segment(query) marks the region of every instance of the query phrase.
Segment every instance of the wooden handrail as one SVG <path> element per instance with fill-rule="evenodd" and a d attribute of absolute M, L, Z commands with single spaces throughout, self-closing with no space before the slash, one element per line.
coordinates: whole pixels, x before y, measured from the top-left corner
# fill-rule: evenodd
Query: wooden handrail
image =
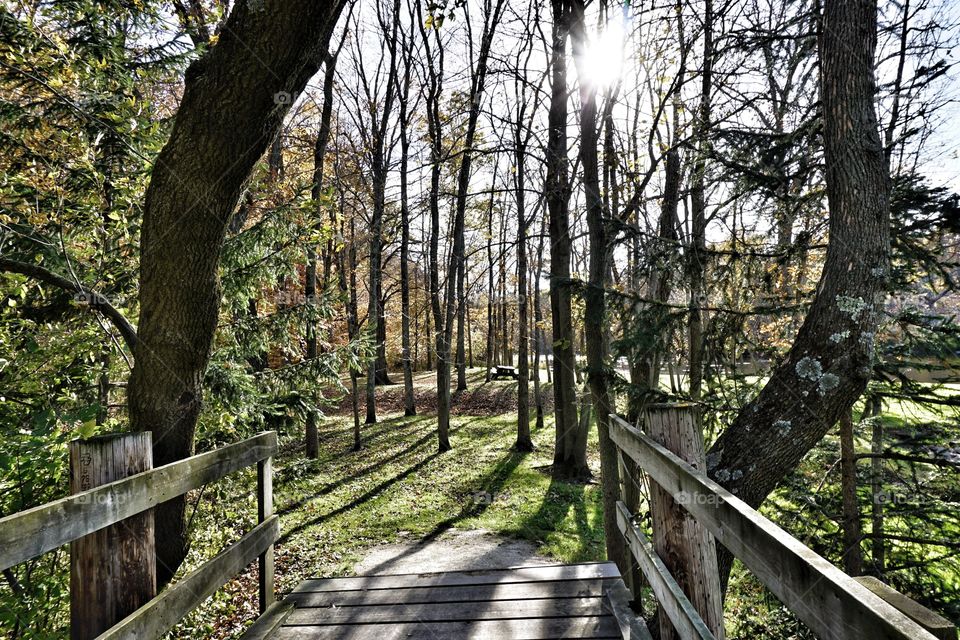
<path fill-rule="evenodd" d="M 278 516 L 273 515 L 258 525 L 237 542 L 166 590 L 142 607 L 96 638 L 96 640 L 141 640 L 158 638 L 175 626 L 182 618 L 259 556 L 272 546 L 279 534 Z"/>
<path fill-rule="evenodd" d="M 172 463 L 11 515 L 0 519 L 0 570 L 14 566 L 107 526 L 121 521 L 171 499 L 275 455 L 277 448 L 276 432 L 264 432 L 243 441 Z"/>
<path fill-rule="evenodd" d="M 619 417 L 612 416 L 609 433 L 616 445 L 705 527 L 818 636 L 827 640 L 847 640 L 858 639 L 937 640 L 932 635 L 906 616 L 848 576 L 742 501 Z"/>
<path fill-rule="evenodd" d="M 621 500 L 616 503 L 618 528 L 625 538 L 629 549 L 646 577 L 655 596 L 681 638 L 693 640 L 714 640 L 715 637 L 655 551 L 651 542 L 633 523 L 628 508 Z"/>

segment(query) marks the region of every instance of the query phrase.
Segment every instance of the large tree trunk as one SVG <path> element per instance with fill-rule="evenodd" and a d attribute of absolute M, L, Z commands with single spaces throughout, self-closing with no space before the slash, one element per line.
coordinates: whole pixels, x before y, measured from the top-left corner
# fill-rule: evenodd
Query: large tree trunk
<path fill-rule="evenodd" d="M 293 100 L 317 70 L 344 2 L 324 0 L 312 2 L 274 2 L 267 5 L 236 3 L 216 44 L 187 70 L 183 97 L 170 138 L 156 160 L 147 192 L 141 237 L 140 313 L 136 362 L 129 385 L 129 409 L 132 429 L 154 431 L 154 465 L 160 466 L 192 455 L 196 421 L 201 409 L 203 380 L 217 323 L 220 295 L 217 269 L 226 228 L 249 174 L 276 135 Z M 187 547 L 183 497 L 160 505 L 156 511 L 157 575 L 159 585 L 167 583 L 183 560 Z"/>
<path fill-rule="evenodd" d="M 709 475 L 756 508 L 861 395 L 872 374 L 874 337 L 882 308 L 889 268 L 889 180 L 875 112 L 876 2 L 857 0 L 829 0 L 825 5 L 820 42 L 821 91 L 830 239 L 816 297 L 785 362 L 777 368 L 757 398 L 748 404 L 715 443 L 708 456 Z M 721 570 L 725 583 L 733 560 L 726 552 L 721 554 Z"/>
<path fill-rule="evenodd" d="M 572 323 L 570 273 L 571 241 L 569 234 L 569 196 L 570 192 L 566 129 L 567 125 L 567 57 L 566 42 L 570 28 L 571 12 L 566 0 L 552 0 L 553 21 L 550 60 L 552 76 L 550 105 L 548 117 L 549 132 L 546 153 L 547 170 L 545 195 L 549 211 L 549 228 L 551 269 L 550 290 L 553 337 L 554 408 L 556 429 L 553 468 L 554 477 L 577 477 L 590 475 L 586 460 L 586 451 L 578 449 L 578 442 L 586 440 L 578 437 L 578 431 L 574 344 L 575 337 Z"/>

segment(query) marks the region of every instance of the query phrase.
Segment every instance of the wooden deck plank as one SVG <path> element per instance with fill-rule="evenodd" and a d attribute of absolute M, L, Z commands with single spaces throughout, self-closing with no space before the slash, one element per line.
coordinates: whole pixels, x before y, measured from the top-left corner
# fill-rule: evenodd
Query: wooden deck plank
<path fill-rule="evenodd" d="M 557 565 L 488 570 L 370 576 L 307 580 L 283 601 L 293 608 L 268 637 L 278 640 L 322 640 L 329 639 L 382 640 L 420 638 L 427 639 L 545 640 L 555 638 L 630 638 L 634 640 L 649 640 L 644 627 L 631 616 L 625 617 L 622 610 L 627 606 L 626 590 L 614 563 L 586 563 L 574 565 Z"/>
<path fill-rule="evenodd" d="M 372 589 L 387 589 L 414 586 L 442 586 L 516 583 L 527 582 L 567 580 L 584 580 L 594 578 L 620 578 L 615 563 L 600 563 L 569 565 L 554 565 L 538 567 L 522 567 L 500 570 L 487 570 L 435 573 L 367 576 L 307 580 L 296 588 L 296 592 L 342 591 Z"/>
<path fill-rule="evenodd" d="M 278 640 L 401 640 L 421 639 L 428 640 L 471 640 L 484 639 L 537 640 L 591 638 L 621 639 L 619 628 L 613 616 L 590 617 L 471 621 L 467 622 L 421 622 L 374 624 L 313 626 L 283 626 L 274 637 Z"/>
<path fill-rule="evenodd" d="M 284 621 L 284 626 L 341 624 L 466 621 L 503 619 L 554 618 L 593 616 L 603 613 L 603 601 L 602 597 L 525 600 L 460 602 L 359 606 L 324 608 L 296 608 Z"/>
<path fill-rule="evenodd" d="M 288 595 L 287 599 L 293 601 L 297 607 L 320 607 L 366 605 L 437 603 L 445 602 L 493 601 L 548 598 L 591 597 L 603 595 L 607 585 L 620 579 L 595 579 L 514 583 L 495 583 L 478 585 L 426 586 L 409 586 L 390 589 L 306 592 L 295 592 Z"/>

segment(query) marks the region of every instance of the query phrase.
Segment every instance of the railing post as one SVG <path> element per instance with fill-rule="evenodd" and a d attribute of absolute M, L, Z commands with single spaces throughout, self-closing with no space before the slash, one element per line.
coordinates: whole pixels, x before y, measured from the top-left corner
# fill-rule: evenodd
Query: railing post
<path fill-rule="evenodd" d="M 635 516 L 640 502 L 640 492 L 637 484 L 641 478 L 636 464 L 617 446 L 618 469 L 621 482 L 621 500 L 630 512 L 631 516 Z M 623 578 L 633 598 L 633 604 L 638 614 L 643 614 L 641 589 L 647 584 L 637 561 L 627 545 L 625 555 L 628 568 L 624 573 Z"/>
<path fill-rule="evenodd" d="M 70 546 L 70 577 L 71 639 L 78 640 L 94 638 L 152 599 L 156 594 L 156 563 L 154 533 L 154 517 L 151 509 L 77 539 Z M 87 440 L 75 440 L 69 443 L 71 493 L 77 493 L 145 471 L 153 468 L 151 432 L 137 433 L 104 435 Z M 91 509 L 110 509 L 114 504 L 89 505 Z"/>
<path fill-rule="evenodd" d="M 262 523 L 273 514 L 273 487 L 272 483 L 273 463 L 273 457 L 271 456 L 258 462 L 257 469 L 258 473 L 257 484 L 258 514 L 258 523 Z M 259 558 L 259 610 L 262 615 L 275 600 L 274 575 L 274 549 L 272 543 Z M 276 444 L 276 433 L 272 433 L 274 449 Z"/>
<path fill-rule="evenodd" d="M 653 482 L 650 489 L 651 507 L 655 550 L 711 631 L 718 640 L 724 640 L 722 603 L 715 541 L 711 533 L 691 516 L 681 505 L 674 501 L 670 492 Z M 696 416 L 696 406 L 689 404 L 657 404 L 648 406 L 644 415 L 644 422 L 649 436 L 695 468 L 705 472 L 705 454 L 702 436 Z M 659 617 L 662 640 L 670 640 L 678 637 L 667 616 L 661 611 Z"/>

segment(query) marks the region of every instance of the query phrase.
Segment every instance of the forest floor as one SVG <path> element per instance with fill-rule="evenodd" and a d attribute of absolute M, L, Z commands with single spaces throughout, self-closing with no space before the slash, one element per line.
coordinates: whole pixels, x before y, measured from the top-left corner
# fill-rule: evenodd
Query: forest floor
<path fill-rule="evenodd" d="M 460 548 L 462 556 L 476 560 L 493 549 L 492 560 L 536 558 L 540 561 L 577 562 L 604 559 L 601 498 L 598 484 L 561 482 L 551 479 L 547 470 L 552 461 L 553 433 L 549 412 L 544 428 L 533 432 L 535 452 L 524 454 L 511 451 L 516 435 L 515 403 L 517 383 L 512 380 L 483 382 L 483 370 L 470 370 L 470 390 L 457 395 L 451 431 L 452 452 L 438 454 L 435 415 L 402 416 L 402 385 L 378 388 L 378 408 L 388 409 L 399 395 L 401 412 L 382 411 L 378 424 L 363 426 L 363 450 L 352 452 L 352 416 L 340 409 L 321 424 L 321 452 L 318 460 L 304 460 L 298 434 L 281 435 L 281 452 L 275 463 L 274 500 L 281 522 L 281 536 L 276 552 L 277 591 L 287 593 L 305 578 L 354 575 L 359 567 L 373 570 L 370 558 L 387 558 L 399 548 L 410 550 L 445 541 L 439 548 Z M 251 473 L 235 475 L 204 492 L 192 524 L 193 546 L 184 571 L 197 567 L 253 526 L 256 510 L 253 493 L 254 477 Z M 229 584 L 177 627 L 177 638 L 232 638 L 256 616 L 256 566 Z M 430 373 L 417 376 L 418 387 L 428 387 L 433 380 Z M 418 570 L 451 568 L 434 561 Z M 589 460 L 595 474 L 599 472 L 599 458 Z"/>

